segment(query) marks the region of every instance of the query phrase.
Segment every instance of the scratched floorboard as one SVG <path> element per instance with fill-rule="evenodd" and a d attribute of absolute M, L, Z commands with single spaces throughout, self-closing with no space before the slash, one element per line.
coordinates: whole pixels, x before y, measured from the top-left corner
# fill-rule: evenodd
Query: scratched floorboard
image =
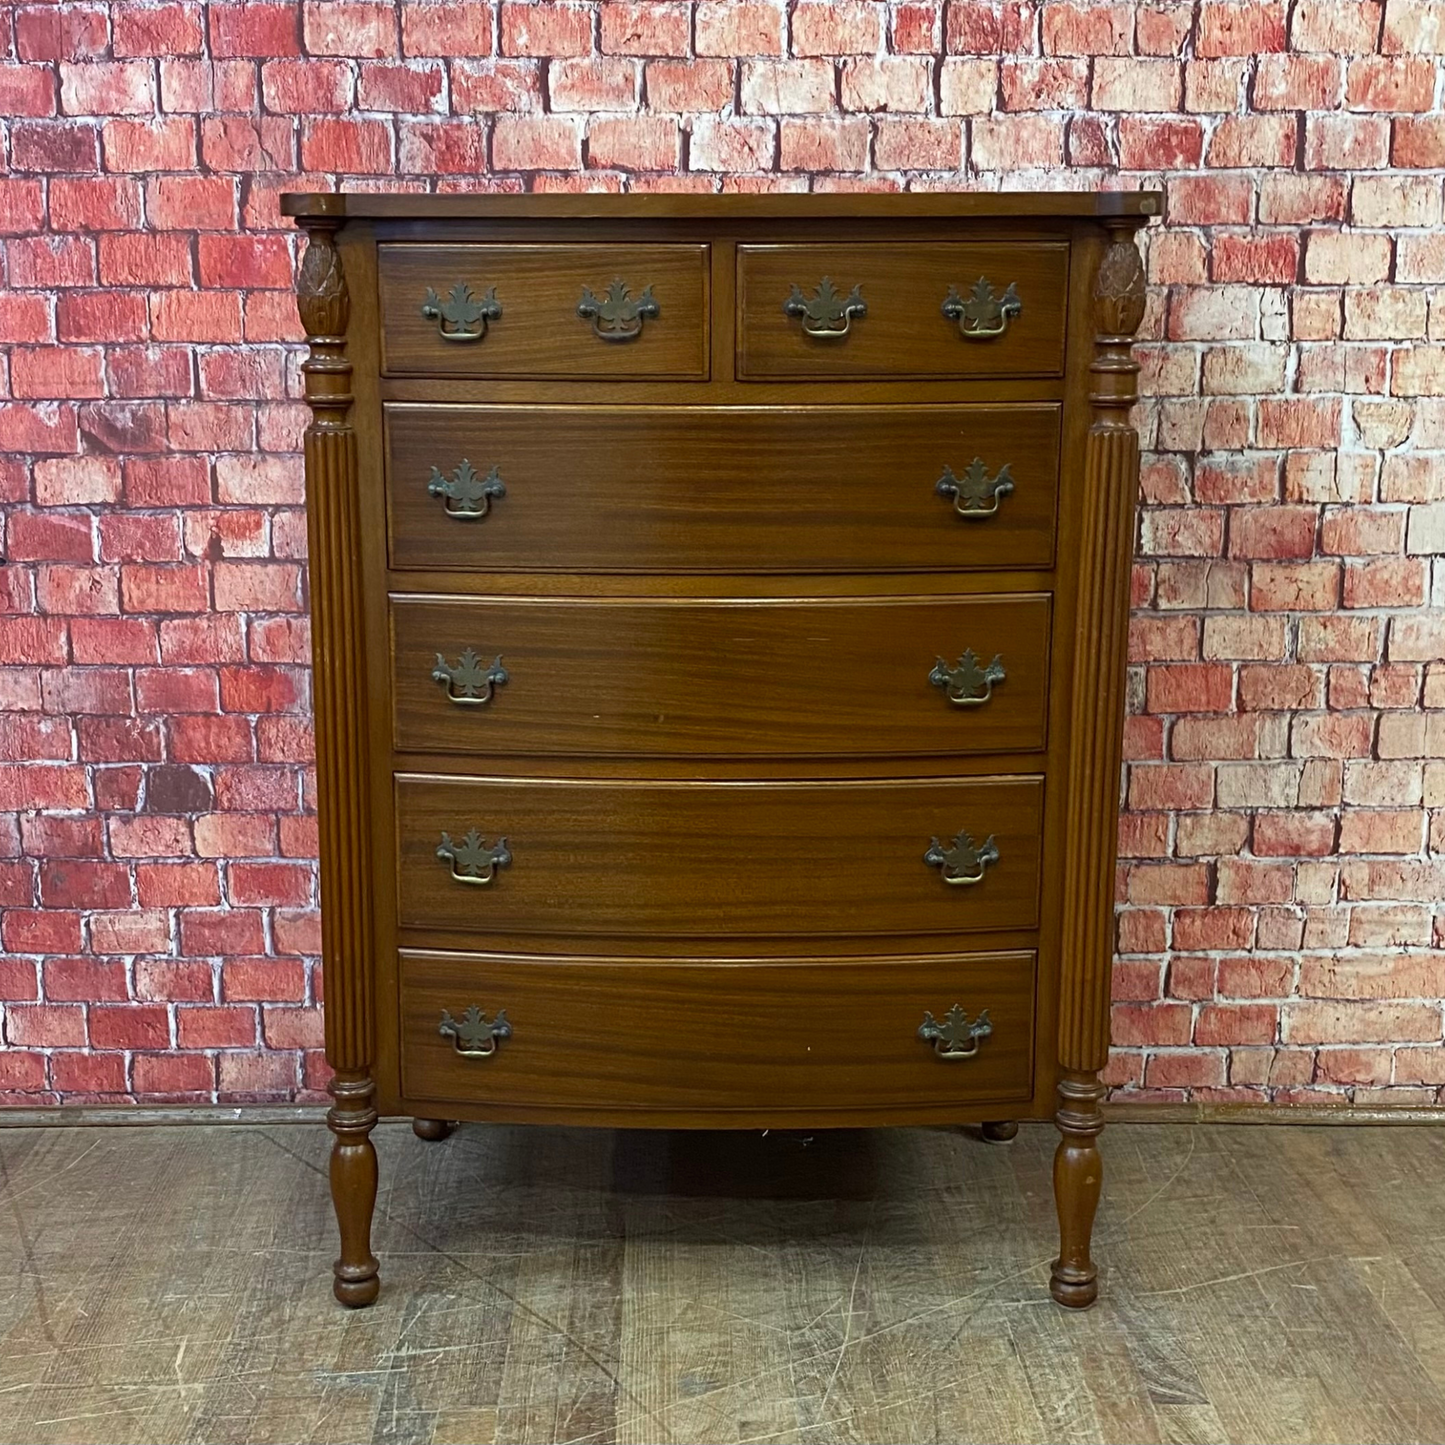
<path fill-rule="evenodd" d="M 424 1144 L 395 1123 L 377 1131 L 383 1166 L 376 1241 L 386 1285 L 376 1308 L 351 1314 L 331 1303 L 325 1132 L 305 1126 L 0 1131 L 0 1442 L 382 1442 L 386 1445 L 708 1442 L 1443 1442 L 1445 1422 L 1445 1130 L 1115 1126 L 1105 1136 L 1109 1174 L 1097 1237 L 1107 1266 L 1105 1299 L 1087 1315 L 1065 1314 L 1047 1299 L 1052 1131 L 1026 1125 L 1014 1145 L 990 1148 L 963 1131 L 929 1130 L 801 1136 L 651 1134 L 469 1127 L 442 1144 Z"/>

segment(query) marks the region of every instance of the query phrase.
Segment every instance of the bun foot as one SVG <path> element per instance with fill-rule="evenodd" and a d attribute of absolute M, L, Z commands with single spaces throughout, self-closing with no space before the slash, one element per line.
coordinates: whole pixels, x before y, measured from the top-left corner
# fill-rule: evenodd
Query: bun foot
<path fill-rule="evenodd" d="M 378 1297 L 380 1288 L 379 1273 L 374 1269 L 370 1275 L 352 1276 L 344 1272 L 345 1267 L 337 1264 L 333 1287 L 334 1296 L 341 1304 L 350 1308 L 361 1308 L 373 1304 Z"/>
<path fill-rule="evenodd" d="M 1055 1261 L 1049 1289 L 1055 1301 L 1062 1306 L 1073 1309 L 1084 1309 L 1094 1304 L 1098 1296 L 1097 1275 L 1091 1272 L 1087 1277 L 1079 1278 L 1070 1273 L 1065 1273 L 1061 1262 Z"/>
<path fill-rule="evenodd" d="M 440 1119 L 424 1118 L 417 1117 L 412 1120 L 413 1131 L 418 1138 L 432 1142 L 444 1140 L 454 1132 L 456 1126 L 454 1122 Z"/>
<path fill-rule="evenodd" d="M 981 1126 L 981 1133 L 984 1140 L 997 1143 L 1012 1141 L 1018 1134 L 1018 1122 L 1013 1120 L 984 1122 Z"/>

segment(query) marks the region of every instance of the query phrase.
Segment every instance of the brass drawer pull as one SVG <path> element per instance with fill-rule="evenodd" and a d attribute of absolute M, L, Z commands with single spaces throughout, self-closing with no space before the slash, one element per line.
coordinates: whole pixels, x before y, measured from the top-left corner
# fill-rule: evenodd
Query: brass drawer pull
<path fill-rule="evenodd" d="M 579 317 L 591 320 L 594 334 L 604 341 L 623 342 L 634 340 L 642 334 L 644 320 L 660 317 L 660 309 L 649 284 L 635 300 L 621 279 L 613 279 L 604 298 L 599 298 L 585 285 L 576 311 Z"/>
<path fill-rule="evenodd" d="M 451 877 L 458 882 L 470 885 L 485 886 L 493 882 L 498 868 L 510 865 L 512 858 L 505 838 L 500 838 L 494 848 L 486 845 L 477 829 L 472 828 L 459 843 L 454 843 L 447 832 L 441 833 L 441 842 L 436 851 L 437 859 L 450 864 Z"/>
<path fill-rule="evenodd" d="M 934 488 L 938 495 L 952 498 L 954 511 L 960 516 L 972 520 L 987 518 L 998 512 L 1000 499 L 1011 494 L 1015 488 L 1009 465 L 1002 466 L 994 477 L 989 477 L 982 459 L 976 456 L 960 476 L 946 465 Z"/>
<path fill-rule="evenodd" d="M 966 886 L 975 885 L 983 881 L 987 867 L 999 861 L 1000 855 L 993 836 L 989 836 L 981 846 L 976 846 L 968 832 L 959 832 L 951 846 L 945 849 L 937 837 L 933 838 L 923 860 L 927 866 L 941 867 L 943 882 L 953 886 Z"/>
<path fill-rule="evenodd" d="M 1010 283 L 1002 296 L 997 295 L 987 278 L 981 276 L 966 301 L 959 294 L 956 287 L 951 285 L 941 309 L 946 318 L 956 321 L 961 335 L 969 340 L 989 340 L 1004 334 L 1011 320 L 1021 315 L 1022 303 L 1014 284 Z"/>
<path fill-rule="evenodd" d="M 464 459 L 450 477 L 433 466 L 427 488 L 429 496 L 444 498 L 444 510 L 448 516 L 461 520 L 476 520 L 488 515 L 492 500 L 506 497 L 506 488 L 495 465 L 484 478 L 479 476 L 468 460 Z"/>
<path fill-rule="evenodd" d="M 969 648 L 960 658 L 956 667 L 949 667 L 945 659 L 940 656 L 929 675 L 929 683 L 946 690 L 949 702 L 961 707 L 975 707 L 990 701 L 994 684 L 1005 680 L 1006 675 L 1001 663 L 1001 655 L 995 655 L 991 662 L 981 667 L 975 653 Z"/>
<path fill-rule="evenodd" d="M 918 1037 L 927 1042 L 931 1042 L 936 1056 L 943 1061 L 957 1061 L 970 1059 L 977 1055 L 981 1042 L 993 1032 L 987 1009 L 981 1011 L 975 1021 L 970 1022 L 966 1012 L 956 1002 L 940 1022 L 935 1020 L 931 1012 L 925 1011 L 924 1019 L 918 1030 Z"/>
<path fill-rule="evenodd" d="M 512 1037 L 512 1028 L 504 1010 L 499 1010 L 494 1021 L 489 1022 L 484 1012 L 472 1004 L 464 1012 L 460 1020 L 454 1019 L 448 1010 L 443 1010 L 438 1032 L 441 1036 L 450 1038 L 455 1052 L 462 1057 L 472 1059 L 488 1058 L 496 1052 L 499 1042 Z"/>
<path fill-rule="evenodd" d="M 432 680 L 445 687 L 448 700 L 462 706 L 482 706 L 490 702 L 496 685 L 505 684 L 509 676 L 498 655 L 490 667 L 484 667 L 474 649 L 468 648 L 461 653 L 456 666 L 448 664 L 443 653 L 436 653 L 436 665 L 431 674 Z"/>
<path fill-rule="evenodd" d="M 502 308 L 495 295 L 495 287 L 489 288 L 481 298 L 477 298 L 466 284 L 460 282 L 453 286 L 446 300 L 442 300 L 434 289 L 429 287 L 419 311 L 424 319 L 436 322 L 439 335 L 445 342 L 472 343 L 481 341 L 486 335 L 489 321 L 501 319 Z"/>
<path fill-rule="evenodd" d="M 861 296 L 860 286 L 855 285 L 846 298 L 836 291 L 829 277 L 825 276 L 811 299 L 806 298 L 800 288 L 795 284 L 783 306 L 784 315 L 801 319 L 803 335 L 818 339 L 840 339 L 848 334 L 853 317 L 866 317 L 867 305 Z"/>

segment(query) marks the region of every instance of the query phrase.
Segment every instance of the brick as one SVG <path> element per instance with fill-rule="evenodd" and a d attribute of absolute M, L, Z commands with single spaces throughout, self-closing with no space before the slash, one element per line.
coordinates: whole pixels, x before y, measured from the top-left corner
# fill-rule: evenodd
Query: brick
<path fill-rule="evenodd" d="M 1376 112 L 1420 112 L 1432 109 L 1436 68 L 1432 62 L 1418 57 L 1405 58 L 1372 56 L 1350 62 L 1346 83 L 1346 103 L 1352 109 Z"/>
<path fill-rule="evenodd" d="M 390 126 L 383 121 L 321 118 L 303 122 L 300 153 L 303 166 L 308 170 L 340 172 L 350 174 L 386 174 L 392 170 L 392 134 Z"/>
<path fill-rule="evenodd" d="M 492 37 L 492 12 L 490 6 L 479 3 L 452 3 L 448 0 L 403 0 L 400 9 L 402 53 L 408 57 L 423 56 L 447 57 L 452 56 L 484 57 L 490 54 Z"/>
<path fill-rule="evenodd" d="M 1129 54 L 1133 37 L 1134 6 L 1122 4 L 1049 4 L 1042 13 L 1042 36 L 1044 53 L 1054 55 L 1077 55 L 1124 56 Z"/>
<path fill-rule="evenodd" d="M 1300 1001 L 1285 1004 L 1282 1010 L 1284 1039 L 1288 1042 L 1325 1044 L 1438 1040 L 1441 1032 L 1440 1005 L 1375 1001 L 1334 1001 L 1324 1002 Z"/>
<path fill-rule="evenodd" d="M 697 60 L 693 61 L 655 61 L 647 63 L 644 74 L 648 103 L 653 110 L 682 112 L 689 111 L 714 112 L 730 103 L 733 93 L 733 68 L 730 62 L 722 60 Z"/>
<path fill-rule="evenodd" d="M 1010 171 L 1030 167 L 1049 167 L 1063 164 L 1063 125 L 1059 120 L 1043 116 L 1017 115 L 993 118 L 983 117 L 972 122 L 970 161 L 976 170 L 993 171 Z M 946 152 L 939 152 L 932 159 L 943 168 L 947 168 Z M 894 122 L 900 126 L 927 126 L 929 122 Z M 906 151 L 898 157 L 900 164 L 906 159 Z M 901 137 L 912 133 L 896 132 Z"/>
<path fill-rule="evenodd" d="M 866 169 L 869 134 L 866 120 L 859 118 L 843 120 L 800 120 L 789 118 L 780 123 L 780 169 L 811 171 L 861 171 Z"/>
<path fill-rule="evenodd" d="M 646 56 L 684 56 L 688 53 L 691 24 L 690 6 L 679 0 L 609 0 L 600 7 L 600 48 L 604 53 Z"/>
<path fill-rule="evenodd" d="M 1182 67 L 1173 60 L 1153 60 L 1102 56 L 1094 62 L 1092 102 L 1098 109 L 1129 112 L 1172 112 L 1179 110 L 1182 97 Z"/>
<path fill-rule="evenodd" d="M 939 72 L 940 110 L 943 115 L 988 114 L 993 109 L 997 92 L 998 67 L 996 61 L 980 59 L 950 59 L 943 60 Z"/>
<path fill-rule="evenodd" d="M 1432 116 L 1427 118 L 1403 117 L 1393 123 L 1389 158 L 1394 166 L 1410 169 L 1430 169 L 1445 165 L 1445 118 Z"/>
<path fill-rule="evenodd" d="M 1390 123 L 1383 116 L 1308 116 L 1305 128 L 1305 165 L 1307 169 L 1346 170 L 1384 167 L 1388 164 L 1390 147 Z"/>
<path fill-rule="evenodd" d="M 799 0 L 792 8 L 791 27 L 793 53 L 800 56 L 826 56 L 876 53 L 883 44 L 884 6 L 876 0 Z"/>
<path fill-rule="evenodd" d="M 1375 50 L 1380 30 L 1382 4 L 1377 0 L 1299 0 L 1291 19 L 1290 42 L 1293 49 L 1344 54 L 1368 54 Z"/>
<path fill-rule="evenodd" d="M 566 117 L 498 116 L 493 135 L 494 165 L 500 170 L 572 169 L 581 164 L 581 123 Z"/>
<path fill-rule="evenodd" d="M 841 99 L 844 109 L 857 112 L 922 112 L 928 109 L 932 94 L 932 62 L 926 58 L 907 56 L 878 56 L 844 61 L 841 72 Z"/>
<path fill-rule="evenodd" d="M 241 4 L 211 4 L 208 12 L 211 52 L 218 57 L 244 56 L 265 58 L 300 54 L 299 7 L 290 3 L 245 3 Z"/>
<path fill-rule="evenodd" d="M 1383 33 L 1380 48 L 1387 53 L 1445 53 L 1445 13 L 1438 0 L 1387 0 Z"/>
<path fill-rule="evenodd" d="M 1289 54 L 1285 55 L 1261 55 L 1258 60 L 1253 95 L 1254 107 L 1260 110 L 1317 111 L 1336 109 L 1340 106 L 1344 90 L 1345 66 L 1340 60 L 1328 56 Z"/>
<path fill-rule="evenodd" d="M 579 111 L 602 110 L 630 111 L 636 109 L 640 72 L 638 61 L 589 58 L 556 60 L 548 67 L 551 108 L 555 111 Z"/>
<path fill-rule="evenodd" d="M 1200 7 L 1195 53 L 1203 57 L 1227 55 L 1255 55 L 1267 52 L 1281 52 L 1287 48 L 1285 5 L 1267 0 L 1244 0 L 1240 3 L 1216 3 L 1206 0 Z"/>

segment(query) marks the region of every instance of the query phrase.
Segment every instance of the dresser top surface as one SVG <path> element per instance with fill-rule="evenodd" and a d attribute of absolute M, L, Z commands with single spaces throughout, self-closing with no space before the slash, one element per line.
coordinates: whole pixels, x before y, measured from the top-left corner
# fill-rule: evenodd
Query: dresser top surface
<path fill-rule="evenodd" d="M 281 198 L 282 214 L 300 218 L 425 220 L 469 219 L 612 220 L 762 220 L 1010 218 L 1148 218 L 1162 213 L 1162 191 L 1097 191 L 784 194 L 746 195 L 645 194 L 543 194 L 285 193 Z"/>

